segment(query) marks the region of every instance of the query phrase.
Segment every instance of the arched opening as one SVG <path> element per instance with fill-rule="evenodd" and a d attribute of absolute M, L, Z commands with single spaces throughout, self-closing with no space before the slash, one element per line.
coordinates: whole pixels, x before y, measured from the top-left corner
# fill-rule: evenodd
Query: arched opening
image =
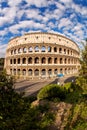
<path fill-rule="evenodd" d="M 22 51 L 22 49 L 20 47 L 18 50 L 18 53 L 21 53 Z"/>
<path fill-rule="evenodd" d="M 18 58 L 18 64 L 20 64 L 20 58 Z"/>
<path fill-rule="evenodd" d="M 12 76 L 12 69 L 10 69 L 10 73 Z"/>
<path fill-rule="evenodd" d="M 50 51 L 51 53 L 52 49 L 49 45 L 48 50 L 49 53 Z"/>
<path fill-rule="evenodd" d="M 23 58 L 22 60 L 22 64 L 26 64 L 26 58 Z"/>
<path fill-rule="evenodd" d="M 48 59 L 48 64 L 52 64 L 52 58 L 50 56 Z"/>
<path fill-rule="evenodd" d="M 42 69 L 41 74 L 42 76 L 46 76 L 46 70 L 44 69 Z"/>
<path fill-rule="evenodd" d="M 24 47 L 23 49 L 23 53 L 26 53 L 27 52 L 27 48 Z"/>
<path fill-rule="evenodd" d="M 52 75 L 52 69 L 50 69 L 49 68 L 48 73 L 49 76 Z"/>
<path fill-rule="evenodd" d="M 58 74 L 58 70 L 56 69 L 54 69 L 54 75 L 57 75 Z"/>
<path fill-rule="evenodd" d="M 10 64 L 12 64 L 12 59 L 10 59 Z"/>
<path fill-rule="evenodd" d="M 60 58 L 60 64 L 63 64 L 63 60 L 64 59 Z"/>
<path fill-rule="evenodd" d="M 13 50 L 11 50 L 11 55 L 13 55 Z"/>
<path fill-rule="evenodd" d="M 72 75 L 73 73 L 73 67 L 72 69 Z"/>
<path fill-rule="evenodd" d="M 39 47 L 37 45 L 35 48 L 35 52 L 39 52 Z"/>
<path fill-rule="evenodd" d="M 16 69 L 13 69 L 13 72 L 15 76 L 16 74 Z"/>
<path fill-rule="evenodd" d="M 71 63 L 73 64 L 73 59 L 71 59 Z"/>
<path fill-rule="evenodd" d="M 29 69 L 28 71 L 28 75 L 31 76 L 32 76 L 32 69 Z"/>
<path fill-rule="evenodd" d="M 64 62 L 66 65 L 67 63 L 67 59 L 65 57 Z"/>
<path fill-rule="evenodd" d="M 30 46 L 28 50 L 29 52 L 33 52 L 33 48 Z"/>
<path fill-rule="evenodd" d="M 61 67 L 60 72 L 62 75 L 63 73 L 63 69 Z"/>
<path fill-rule="evenodd" d="M 42 64 L 46 64 L 46 59 L 47 58 L 43 57 L 41 62 Z"/>
<path fill-rule="evenodd" d="M 35 59 L 35 64 L 39 64 L 39 58 L 37 56 Z"/>
<path fill-rule="evenodd" d="M 16 64 L 16 59 L 14 59 L 14 64 Z"/>
<path fill-rule="evenodd" d="M 67 74 L 67 68 L 65 68 L 65 72 L 63 73 Z"/>
<path fill-rule="evenodd" d="M 32 58 L 30 58 L 32 57 L 28 58 L 28 64 L 32 64 Z"/>
<path fill-rule="evenodd" d="M 71 54 L 72 56 L 72 52 L 71 50 Z"/>
<path fill-rule="evenodd" d="M 57 64 L 57 58 L 54 58 L 54 64 Z"/>
<path fill-rule="evenodd" d="M 69 49 L 67 52 L 69 56 Z"/>
<path fill-rule="evenodd" d="M 47 47 L 43 46 L 42 45 L 41 52 L 46 52 L 46 48 Z"/>
<path fill-rule="evenodd" d="M 64 49 L 64 54 L 66 54 L 66 49 Z"/>
<path fill-rule="evenodd" d="M 14 54 L 16 54 L 16 48 L 14 51 Z"/>
<path fill-rule="evenodd" d="M 39 76 L 39 70 L 37 68 L 34 72 L 35 77 L 36 76 Z"/>
<path fill-rule="evenodd" d="M 18 75 L 20 75 L 20 69 L 17 70 Z"/>
<path fill-rule="evenodd" d="M 22 72 L 23 75 L 26 75 L 26 69 L 23 69 Z"/>
<path fill-rule="evenodd" d="M 68 72 L 70 75 L 70 68 L 68 68 Z"/>
<path fill-rule="evenodd" d="M 57 52 L 57 47 L 54 47 L 54 52 Z"/>
<path fill-rule="evenodd" d="M 62 48 L 59 48 L 59 53 L 62 53 Z"/>
<path fill-rule="evenodd" d="M 68 59 L 68 64 L 70 64 L 70 59 Z"/>

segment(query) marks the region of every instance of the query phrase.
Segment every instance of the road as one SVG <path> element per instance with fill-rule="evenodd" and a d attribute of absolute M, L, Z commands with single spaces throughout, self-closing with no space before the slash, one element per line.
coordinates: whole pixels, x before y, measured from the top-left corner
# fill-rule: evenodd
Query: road
<path fill-rule="evenodd" d="M 24 81 L 18 82 L 15 84 L 15 88 L 17 92 L 25 92 L 25 96 L 35 95 L 41 88 L 48 84 L 49 84 L 55 80 L 50 79 L 52 80 L 45 80 L 31 81 L 33 80 L 29 81 Z"/>
<path fill-rule="evenodd" d="M 15 90 L 18 92 L 24 92 L 25 94 L 25 96 L 35 95 L 41 88 L 49 84 L 57 84 L 58 80 L 58 78 L 54 79 L 47 79 L 35 80 L 37 81 L 33 80 L 29 80 L 17 82 L 15 84 Z M 75 81 L 75 76 L 70 76 L 72 77 L 63 77 L 59 79 L 59 82 L 62 84 L 69 82 L 73 81 L 71 80 Z"/>

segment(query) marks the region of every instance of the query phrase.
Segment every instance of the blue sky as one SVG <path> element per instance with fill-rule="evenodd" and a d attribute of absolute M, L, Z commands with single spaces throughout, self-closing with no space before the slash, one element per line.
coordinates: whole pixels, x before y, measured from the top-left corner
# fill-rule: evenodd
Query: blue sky
<path fill-rule="evenodd" d="M 85 38 L 87 38 L 87 0 L 0 0 L 0 57 L 4 57 L 8 41 L 14 37 L 16 36 L 20 36 L 26 33 L 37 31 L 48 32 L 58 33 L 64 35 L 73 40 L 81 47 L 81 41 L 84 41 Z"/>

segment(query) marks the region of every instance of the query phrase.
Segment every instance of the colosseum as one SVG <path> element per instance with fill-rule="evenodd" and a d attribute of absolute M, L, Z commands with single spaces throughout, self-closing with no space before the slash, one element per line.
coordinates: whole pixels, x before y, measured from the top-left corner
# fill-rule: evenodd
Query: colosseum
<path fill-rule="evenodd" d="M 18 78 L 31 79 L 40 78 L 38 79 L 45 78 L 53 78 L 62 73 L 64 75 L 70 75 L 78 73 L 78 72 L 80 65 L 79 61 L 80 53 L 78 45 L 74 42 L 68 38 L 59 34 L 47 33 L 40 32 L 37 32 L 33 33 L 28 33 L 22 36 L 16 37 L 10 40 L 7 47 L 5 59 L 5 66 L 7 73 L 15 76 Z"/>

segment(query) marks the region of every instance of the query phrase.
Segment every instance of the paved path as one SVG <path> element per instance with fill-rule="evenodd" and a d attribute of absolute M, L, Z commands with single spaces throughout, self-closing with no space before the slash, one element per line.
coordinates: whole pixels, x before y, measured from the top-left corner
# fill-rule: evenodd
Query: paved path
<path fill-rule="evenodd" d="M 49 84 L 55 80 L 50 79 L 52 80 L 45 80 L 31 81 L 24 81 L 18 82 L 15 84 L 15 88 L 17 92 L 25 92 L 25 96 L 33 95 L 37 93 L 41 88 L 48 84 Z"/>
<path fill-rule="evenodd" d="M 29 80 L 17 82 L 15 85 L 15 88 L 17 92 L 25 92 L 25 96 L 35 95 L 41 88 L 49 84 L 53 84 L 51 83 L 56 84 L 58 83 L 58 78 L 54 79 L 47 79 L 35 80 L 37 81 L 33 80 L 27 81 Z M 59 82 L 62 84 L 66 83 L 67 82 L 71 82 L 73 80 L 74 81 L 75 80 L 75 76 L 70 76 L 72 77 L 65 77 L 59 78 Z"/>

